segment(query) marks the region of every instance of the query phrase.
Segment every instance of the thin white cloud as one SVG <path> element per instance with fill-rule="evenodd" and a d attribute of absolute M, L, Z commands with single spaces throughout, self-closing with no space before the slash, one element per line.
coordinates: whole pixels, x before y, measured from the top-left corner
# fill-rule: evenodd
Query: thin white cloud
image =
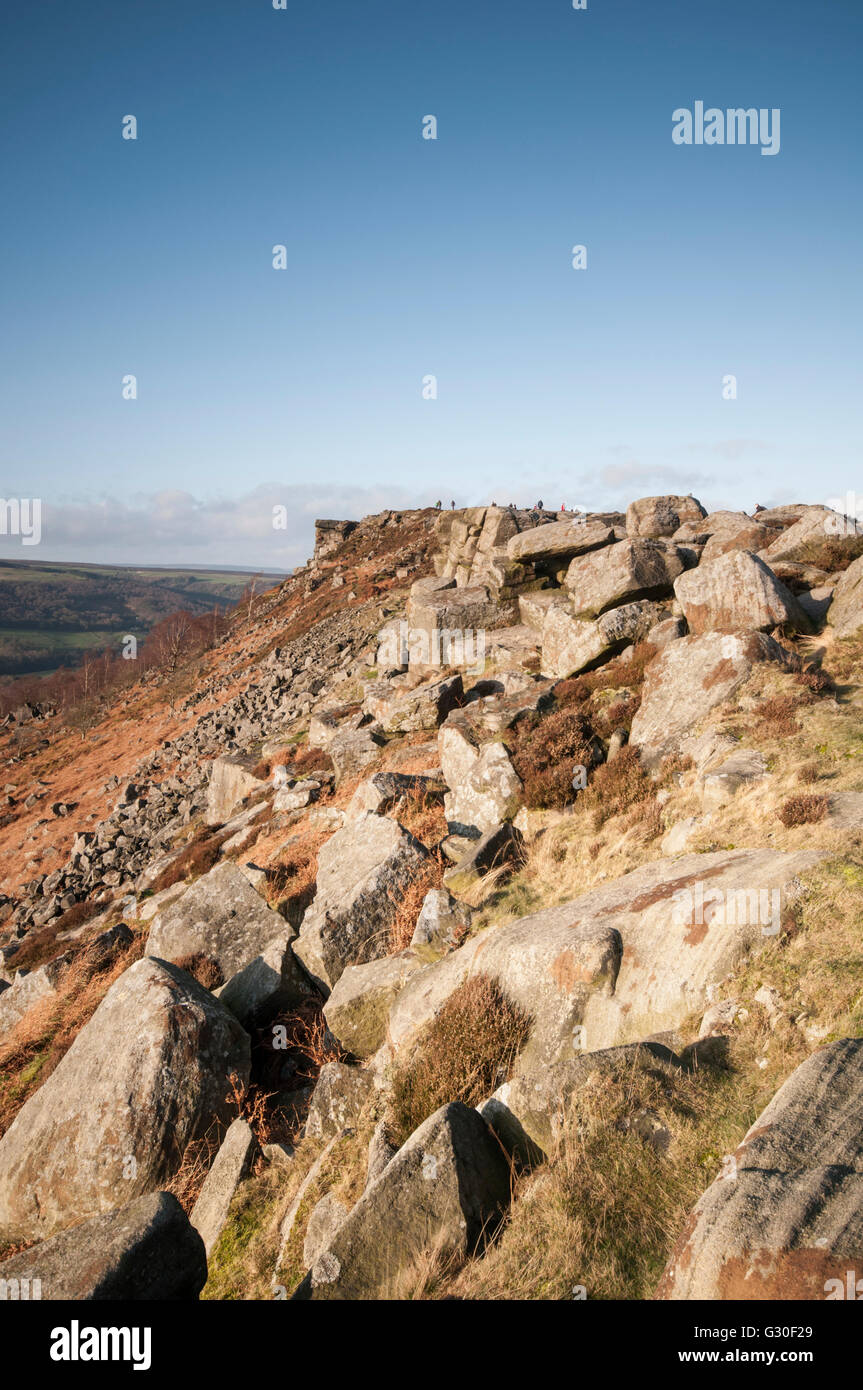
<path fill-rule="evenodd" d="M 41 544 L 23 546 L 18 536 L 0 536 L 0 556 L 27 560 L 76 560 L 94 563 L 256 567 L 286 570 L 304 562 L 313 551 L 315 518 L 355 519 L 387 509 L 430 505 L 430 495 L 389 487 L 323 487 L 266 483 L 237 498 L 200 499 L 181 489 L 136 495 L 130 502 L 111 497 L 43 499 Z M 275 508 L 284 508 L 286 526 L 274 529 Z"/>

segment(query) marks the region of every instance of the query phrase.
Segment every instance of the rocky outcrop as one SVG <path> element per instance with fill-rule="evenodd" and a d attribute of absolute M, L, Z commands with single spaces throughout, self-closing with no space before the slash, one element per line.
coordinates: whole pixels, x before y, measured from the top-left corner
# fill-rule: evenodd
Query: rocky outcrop
<path fill-rule="evenodd" d="M 477 972 L 487 974 L 534 1020 L 519 1066 L 548 1066 L 582 1052 L 615 1047 L 677 1029 L 690 1014 L 705 1008 L 710 992 L 750 953 L 779 935 L 787 908 L 800 890 L 799 876 L 816 865 L 822 857 L 816 852 L 785 853 L 769 850 L 739 850 L 655 861 L 562 905 L 483 932 L 440 961 L 411 974 L 389 1015 L 389 1042 L 397 1050 L 409 1043 L 456 989 Z"/>
<path fill-rule="evenodd" d="M 628 536 L 653 538 L 674 536 L 681 527 L 690 525 L 696 528 L 706 515 L 706 511 L 699 501 L 691 496 L 665 495 L 638 499 L 629 504 L 626 513 L 626 531 Z"/>
<path fill-rule="evenodd" d="M 615 528 L 602 521 L 591 522 L 583 519 L 569 519 L 545 524 L 513 535 L 507 543 L 507 554 L 511 560 L 557 566 L 567 563 L 576 556 L 610 544 L 615 538 Z"/>
<path fill-rule="evenodd" d="M 146 948 L 147 955 L 166 960 L 178 960 L 190 955 L 203 954 L 217 962 L 226 981 L 250 964 L 272 941 L 284 939 L 286 930 L 284 919 L 270 909 L 245 876 L 231 860 L 218 865 L 193 883 L 181 897 L 158 913 L 152 922 Z"/>
<path fill-rule="evenodd" d="M 565 584 L 570 594 L 574 616 L 585 618 L 596 618 L 607 610 L 638 599 L 668 596 L 674 581 L 684 568 L 684 562 L 675 545 L 652 539 L 634 539 L 620 542 L 600 551 L 578 557 L 572 561 L 567 572 Z"/>
<path fill-rule="evenodd" d="M 451 829 L 478 837 L 495 828 L 502 822 L 511 818 L 517 812 L 523 787 L 502 743 L 492 741 L 478 744 L 467 721 L 455 721 L 451 719 L 442 726 L 439 736 L 439 747 L 443 777 L 450 790 L 445 799 L 445 813 Z"/>
<path fill-rule="evenodd" d="M 12 1241 L 36 1239 L 160 1188 L 176 1171 L 189 1144 L 232 1118 L 229 1101 L 232 1075 L 242 1086 L 249 1077 L 249 1038 L 231 1014 L 186 972 L 157 959 L 142 959 L 120 976 L 54 1071 L 22 1108 L 0 1142 L 0 1238 Z"/>
<path fill-rule="evenodd" d="M 451 711 L 462 703 L 464 695 L 462 677 L 457 674 L 415 684 L 411 687 L 398 681 L 375 683 L 367 689 L 363 707 L 365 712 L 373 717 L 386 733 L 401 732 L 413 732 L 425 729 L 436 729 Z"/>
<path fill-rule="evenodd" d="M 607 610 L 595 620 L 575 617 L 571 607 L 564 602 L 549 606 L 545 613 L 541 631 L 541 669 L 543 675 L 552 678 L 566 678 L 587 670 L 610 659 L 630 644 L 644 639 L 668 612 L 659 604 L 644 600 Z"/>
<path fill-rule="evenodd" d="M 850 564 L 835 585 L 827 613 L 828 624 L 837 637 L 847 637 L 857 633 L 863 624 L 863 555 Z"/>
<path fill-rule="evenodd" d="M 815 505 L 801 508 L 801 516 L 789 526 L 766 548 L 763 557 L 770 566 L 779 561 L 804 562 L 813 562 L 813 557 L 828 540 L 853 554 L 859 547 L 859 537 L 863 535 L 863 527 L 856 520 L 842 515 L 825 506 Z M 759 515 L 759 520 L 763 520 L 763 515 Z"/>

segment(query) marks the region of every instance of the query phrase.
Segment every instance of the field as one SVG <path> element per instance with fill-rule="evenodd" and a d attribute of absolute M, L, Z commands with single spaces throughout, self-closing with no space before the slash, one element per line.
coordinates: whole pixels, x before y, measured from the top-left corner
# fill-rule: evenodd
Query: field
<path fill-rule="evenodd" d="M 33 562 L 2 559 L 0 563 L 0 677 L 50 672 L 59 666 L 77 664 L 84 652 L 118 646 L 127 634 L 142 639 L 155 623 L 182 608 L 196 615 L 233 606 L 254 576 L 247 571 L 109 566 L 55 562 Z M 268 587 L 276 576 L 262 572 L 260 587 Z"/>

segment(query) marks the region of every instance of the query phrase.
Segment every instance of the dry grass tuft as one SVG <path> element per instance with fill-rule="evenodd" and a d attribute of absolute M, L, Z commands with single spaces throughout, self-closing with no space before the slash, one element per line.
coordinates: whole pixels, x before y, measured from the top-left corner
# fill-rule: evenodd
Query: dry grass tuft
<path fill-rule="evenodd" d="M 91 1018 L 113 982 L 130 966 L 143 955 L 143 940 L 137 936 L 134 941 L 103 961 L 94 961 L 84 947 L 61 976 L 56 996 L 43 1000 L 32 1008 L 0 1041 L 0 1137 L 6 1131 L 27 1099 L 53 1072 L 82 1028 Z"/>
<path fill-rule="evenodd" d="M 391 1086 L 388 1123 L 395 1142 L 404 1142 L 425 1119 L 446 1103 L 458 1100 L 474 1107 L 507 1079 L 530 1030 L 530 1018 L 502 993 L 498 985 L 489 977 L 479 973 L 451 994 L 434 1019 L 423 1030 L 410 1054 L 394 1066 Z"/>
<path fill-rule="evenodd" d="M 816 823 L 824 819 L 829 807 L 829 800 L 827 796 L 810 793 L 801 793 L 788 798 L 778 810 L 777 814 L 782 824 L 789 828 L 803 824 Z"/>
<path fill-rule="evenodd" d="M 575 764 L 590 768 L 595 760 L 595 736 L 589 718 L 571 704 L 542 717 L 532 714 L 519 721 L 514 732 L 511 751 L 513 765 L 524 786 L 524 802 L 530 808 L 545 808 L 562 809 L 574 800 L 576 794 L 572 786 Z"/>
<path fill-rule="evenodd" d="M 433 855 L 430 860 L 425 862 L 414 878 L 397 893 L 388 889 L 388 898 L 393 905 L 395 914 L 389 930 L 387 949 L 387 954 L 394 955 L 407 948 L 410 944 L 424 899 L 430 890 L 441 888 L 443 881 L 444 864 L 440 855 Z"/>
<path fill-rule="evenodd" d="M 173 962 L 176 966 L 192 975 L 195 980 L 207 990 L 213 990 L 224 984 L 224 976 L 218 961 L 202 952 L 184 955 Z"/>
<path fill-rule="evenodd" d="M 811 784 L 820 780 L 821 774 L 819 766 L 816 762 L 810 762 L 801 766 L 798 775 L 800 781 L 805 784 Z"/>

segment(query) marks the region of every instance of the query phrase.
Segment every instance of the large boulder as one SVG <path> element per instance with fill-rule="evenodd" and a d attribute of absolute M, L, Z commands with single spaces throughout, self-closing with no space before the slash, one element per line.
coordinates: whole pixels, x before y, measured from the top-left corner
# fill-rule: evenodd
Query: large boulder
<path fill-rule="evenodd" d="M 441 1108 L 420 1126 L 365 1192 L 342 1225 L 337 1228 L 295 1295 L 299 1299 L 383 1299 L 399 1292 L 399 1277 L 409 1273 L 416 1261 L 433 1253 L 460 1258 L 477 1250 L 492 1237 L 510 1200 L 510 1167 L 498 1143 L 479 1114 L 457 1101 Z"/>
<path fill-rule="evenodd" d="M 437 659 L 447 661 L 448 643 L 456 639 L 451 635 L 470 633 L 507 626 L 517 620 L 518 606 L 515 598 L 502 602 L 492 595 L 486 586 L 474 584 L 445 591 L 413 590 L 407 608 L 407 619 L 409 626 L 409 657 L 411 665 L 432 665 L 435 658 L 435 646 L 439 654 Z"/>
<path fill-rule="evenodd" d="M 300 933 L 293 946 L 294 953 L 315 982 L 328 993 L 349 965 L 375 960 L 388 954 L 388 933 L 396 917 L 402 892 L 428 862 L 429 856 L 423 845 L 392 819 L 369 813 L 346 825 L 327 841 L 318 854 L 317 896 L 304 915 Z"/>
<path fill-rule="evenodd" d="M 188 1145 L 233 1118 L 228 1098 L 233 1075 L 241 1085 L 248 1082 L 251 1046 L 247 1035 L 227 1009 L 187 973 L 163 961 L 145 957 L 120 976 L 51 1075 L 22 1108 L 0 1142 L 0 1239 L 14 1241 L 35 1239 L 159 1189 L 178 1169 Z"/>
<path fill-rule="evenodd" d="M 758 632 L 723 634 L 711 632 L 700 636 L 689 636 L 673 642 L 663 649 L 646 670 L 641 704 L 632 724 L 630 742 L 640 749 L 643 760 L 650 762 L 679 749 L 681 742 L 715 706 L 729 698 L 748 678 L 756 663 L 775 662 L 788 669 L 792 663 L 788 653 L 771 636 Z"/>
<path fill-rule="evenodd" d="M 484 834 L 515 815 L 519 807 L 523 786 L 502 743 L 494 741 L 480 743 L 474 738 L 467 720 L 455 722 L 451 719 L 441 727 L 438 739 L 443 777 L 450 790 L 445 799 L 445 813 L 451 828 L 464 830 L 476 836 Z"/>
<path fill-rule="evenodd" d="M 542 627 L 541 668 L 543 675 L 552 678 L 568 678 L 612 658 L 629 644 L 643 639 L 668 611 L 657 604 L 644 599 L 608 610 L 594 620 L 575 617 L 570 607 L 560 604 L 547 608 Z"/>
<path fill-rule="evenodd" d="M 681 605 L 691 634 L 699 636 L 706 632 L 732 632 L 744 630 L 767 630 L 784 623 L 802 632 L 811 632 L 812 624 L 794 597 L 761 559 L 747 550 L 735 549 L 709 560 L 703 559 L 697 568 L 684 572 L 675 581 L 674 592 Z"/>
<path fill-rule="evenodd" d="M 813 505 L 805 508 L 798 520 L 784 530 L 766 549 L 764 556 L 768 564 L 780 561 L 819 563 L 818 555 L 827 540 L 854 554 L 859 548 L 859 539 L 863 534 L 863 527 L 854 519 L 843 515 L 825 506 Z M 760 514 L 758 520 L 764 520 Z"/>
<path fill-rule="evenodd" d="M 626 532 L 631 537 L 671 537 L 682 525 L 691 524 L 697 527 L 707 514 L 705 509 L 698 500 L 691 496 L 664 495 L 638 499 L 629 504 L 626 513 Z"/>
<path fill-rule="evenodd" d="M 666 1268 L 656 1296 L 667 1299 L 823 1300 L 848 1298 L 848 1273 L 853 1270 L 851 1298 L 857 1296 L 854 1286 L 863 1266 L 863 1200 L 863 1038 L 837 1041 L 809 1057 L 788 1079 L 746 1135 L 722 1173 L 699 1199 Z"/>
<path fill-rule="evenodd" d="M 139 1197 L 123 1207 L 95 1217 L 63 1231 L 0 1264 L 0 1286 L 9 1289 L 28 1281 L 29 1296 L 48 1301 L 139 1301 L 196 1299 L 207 1280 L 207 1262 L 203 1242 L 174 1196 L 165 1191 Z M 34 1281 L 39 1280 L 39 1294 L 34 1294 Z"/>
<path fill-rule="evenodd" d="M 530 1037 L 521 1054 L 520 1067 L 549 1066 L 582 1052 L 614 1047 L 678 1028 L 692 1013 L 705 1009 L 710 993 L 748 954 L 779 934 L 786 909 L 799 890 L 799 875 L 819 862 L 818 852 L 783 853 L 771 850 L 736 850 L 654 861 L 565 904 L 547 909 L 507 925 L 486 930 L 443 959 L 410 975 L 389 1015 L 389 1042 L 396 1051 L 407 1046 L 459 986 L 479 972 L 489 975 L 533 1020 Z"/>
<path fill-rule="evenodd" d="M 286 927 L 284 919 L 270 908 L 233 861 L 224 861 L 194 882 L 181 897 L 164 908 L 152 921 L 145 954 L 165 960 L 178 960 L 190 955 L 203 954 L 218 962 L 223 978 L 227 980 L 248 965 L 272 942 L 284 938 Z"/>
<path fill-rule="evenodd" d="M 248 762 L 240 758 L 223 756 L 214 759 L 211 766 L 205 811 L 205 821 L 208 826 L 221 825 L 228 821 L 237 805 L 247 796 L 268 789 L 268 780 L 256 777 Z"/>
<path fill-rule="evenodd" d="M 850 565 L 837 582 L 833 590 L 832 600 L 827 611 L 827 620 L 830 627 L 837 637 L 846 637 L 855 634 L 863 625 L 863 555 Z"/>
<path fill-rule="evenodd" d="M 507 554 L 512 560 L 545 564 L 568 561 L 576 556 L 607 545 L 615 539 L 614 528 L 605 522 L 567 519 L 532 528 L 512 536 L 507 543 Z"/>
<path fill-rule="evenodd" d="M 642 598 L 662 597 L 670 594 L 672 584 L 684 568 L 684 561 L 676 546 L 653 539 L 636 539 L 623 541 L 598 551 L 577 557 L 572 561 L 567 572 L 565 584 L 571 596 L 573 614 L 583 618 L 595 618 L 606 610 Z"/>

